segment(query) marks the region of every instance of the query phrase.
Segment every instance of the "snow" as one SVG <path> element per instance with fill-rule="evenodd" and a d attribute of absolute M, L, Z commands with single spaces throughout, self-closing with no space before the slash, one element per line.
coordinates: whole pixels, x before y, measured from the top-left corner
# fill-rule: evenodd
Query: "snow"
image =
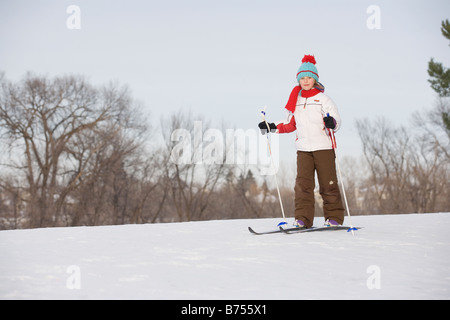
<path fill-rule="evenodd" d="M 279 219 L 226 220 L 182 223 L 40 229 L 0 231 L 0 299 L 234 299 L 450 299 L 450 213 L 430 214 L 356 216 L 352 218 L 354 226 L 364 226 L 353 236 L 345 231 L 336 231 L 296 234 L 276 234 L 260 236 L 250 234 L 246 227 L 251 226 L 261 232 L 276 227 Z M 324 218 L 316 218 L 315 225 L 321 225 Z"/>

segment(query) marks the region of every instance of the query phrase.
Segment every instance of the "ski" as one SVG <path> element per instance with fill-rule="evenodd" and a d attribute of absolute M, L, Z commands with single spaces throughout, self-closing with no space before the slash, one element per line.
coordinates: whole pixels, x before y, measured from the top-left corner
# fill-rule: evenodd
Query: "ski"
<path fill-rule="evenodd" d="M 325 226 L 321 227 L 315 227 L 304 229 L 306 228 L 298 228 L 296 227 L 287 229 L 279 228 L 280 231 L 287 234 L 297 233 L 310 232 L 330 231 L 341 230 L 347 230 L 347 232 L 349 232 L 353 230 L 358 230 L 362 228 L 360 227 L 353 227 L 353 228 L 346 226 Z"/>
<path fill-rule="evenodd" d="M 258 232 L 254 231 L 251 227 L 248 227 L 248 229 L 252 234 L 259 235 L 272 234 L 277 233 L 281 233 L 284 231 L 280 230 L 281 228 L 277 230 L 274 230 L 262 232 Z"/>
<path fill-rule="evenodd" d="M 279 226 L 279 229 L 275 230 L 266 231 L 262 232 L 258 232 L 253 229 L 250 227 L 248 227 L 248 229 L 252 234 L 259 235 L 273 234 L 280 233 L 291 233 L 296 231 L 299 232 L 309 230 L 317 229 L 318 228 L 314 227 L 306 229 L 301 229 L 297 227 L 288 228 L 284 229 L 283 227 Z"/>
<path fill-rule="evenodd" d="M 353 229 L 347 226 L 337 226 L 331 227 L 325 226 L 323 227 L 313 227 L 305 229 L 303 228 L 294 227 L 285 229 L 281 227 L 277 230 L 266 231 L 262 232 L 258 232 L 253 229 L 250 227 L 248 227 L 249 232 L 256 235 L 261 235 L 272 234 L 281 233 L 290 234 L 297 233 L 321 231 L 347 230 L 347 232 L 349 232 Z M 354 227 L 353 230 L 357 230 L 361 229 L 361 227 Z"/>

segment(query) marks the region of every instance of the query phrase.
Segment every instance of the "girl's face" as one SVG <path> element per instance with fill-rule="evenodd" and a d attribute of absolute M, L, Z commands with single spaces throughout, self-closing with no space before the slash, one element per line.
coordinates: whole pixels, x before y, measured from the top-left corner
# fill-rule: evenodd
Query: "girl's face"
<path fill-rule="evenodd" d="M 303 90 L 309 90 L 313 88 L 315 84 L 315 79 L 311 77 L 302 77 L 300 80 L 300 84 Z"/>

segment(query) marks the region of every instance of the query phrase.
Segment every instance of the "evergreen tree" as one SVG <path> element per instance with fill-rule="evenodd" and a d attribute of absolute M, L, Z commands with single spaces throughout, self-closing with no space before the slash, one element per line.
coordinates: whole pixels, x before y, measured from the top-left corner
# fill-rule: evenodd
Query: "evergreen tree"
<path fill-rule="evenodd" d="M 448 133 L 450 134 L 450 114 L 446 112 L 442 112 L 442 120 Z"/>
<path fill-rule="evenodd" d="M 431 84 L 432 89 L 436 91 L 441 97 L 450 97 L 450 69 L 446 68 L 441 63 L 435 62 L 432 57 L 428 64 L 428 74 L 432 78 L 428 80 Z M 444 37 L 450 40 L 450 24 L 448 19 L 442 22 L 441 27 L 441 31 Z"/>

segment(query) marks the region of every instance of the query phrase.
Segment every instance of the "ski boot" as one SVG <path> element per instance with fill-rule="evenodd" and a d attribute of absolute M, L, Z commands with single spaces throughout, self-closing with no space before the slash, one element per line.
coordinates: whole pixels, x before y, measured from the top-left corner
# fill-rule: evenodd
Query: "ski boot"
<path fill-rule="evenodd" d="M 330 219 L 327 219 L 324 224 L 325 227 L 333 227 L 340 226 L 340 224 L 334 220 Z"/>
<path fill-rule="evenodd" d="M 306 228 L 306 227 L 303 221 L 299 219 L 297 220 L 295 220 L 293 225 L 295 226 L 293 227 L 300 228 Z"/>

